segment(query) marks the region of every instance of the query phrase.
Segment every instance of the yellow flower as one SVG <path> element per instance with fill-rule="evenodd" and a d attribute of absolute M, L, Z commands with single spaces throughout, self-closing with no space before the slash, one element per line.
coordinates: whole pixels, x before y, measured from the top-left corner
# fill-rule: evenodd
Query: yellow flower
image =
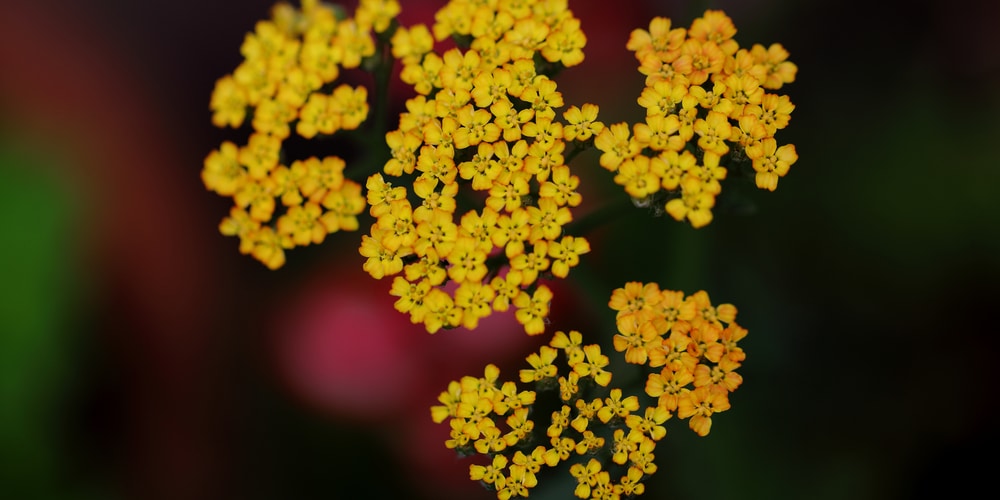
<path fill-rule="evenodd" d="M 425 55 L 419 64 L 415 62 L 405 65 L 400 74 L 400 79 L 405 83 L 411 85 L 418 94 L 428 95 L 436 88 L 441 88 L 440 71 L 444 64 L 443 59 L 435 53 L 431 52 Z"/>
<path fill-rule="evenodd" d="M 298 109 L 285 100 L 274 98 L 264 98 L 258 105 L 255 111 L 252 123 L 253 128 L 256 132 L 269 134 L 277 138 L 282 140 L 286 138 L 290 135 L 290 128 L 289 123 L 297 118 L 298 113 Z"/>
<path fill-rule="evenodd" d="M 512 464 L 508 469 L 509 474 L 506 478 L 506 482 L 503 488 L 498 491 L 498 500 L 507 500 L 512 497 L 527 497 L 529 494 L 529 489 L 537 486 L 537 477 L 523 466 L 516 464 Z"/>
<path fill-rule="evenodd" d="M 666 116 L 658 115 L 647 115 L 645 123 L 638 123 L 633 126 L 636 141 L 644 147 L 648 147 L 655 151 L 681 151 L 688 142 L 679 135 L 680 121 L 676 115 L 671 114 Z"/>
<path fill-rule="evenodd" d="M 688 392 L 681 396 L 678 402 L 678 417 L 683 419 L 690 418 L 689 427 L 700 436 L 706 436 L 710 431 L 712 422 L 711 415 L 728 410 L 730 406 L 727 391 L 713 386 L 702 386 Z"/>
<path fill-rule="evenodd" d="M 210 106 L 212 113 L 212 123 L 219 128 L 227 126 L 237 128 L 242 125 L 246 115 L 246 111 L 249 104 L 246 90 L 229 74 L 217 80 L 211 95 Z"/>
<path fill-rule="evenodd" d="M 322 93 L 312 93 L 299 112 L 299 119 L 296 125 L 296 132 L 301 136 L 308 139 L 312 138 L 319 134 L 331 135 L 342 127 L 342 115 L 338 113 L 332 104 L 330 96 Z"/>
<path fill-rule="evenodd" d="M 568 277 L 569 269 L 579 264 L 579 256 L 589 252 L 591 249 L 588 241 L 581 237 L 565 236 L 558 242 L 553 242 L 549 245 L 548 254 L 552 259 L 551 270 L 553 275 L 560 278 Z"/>
<path fill-rule="evenodd" d="M 456 241 L 453 248 L 447 258 L 452 265 L 448 268 L 448 276 L 453 280 L 459 283 L 467 281 L 478 281 L 485 277 L 487 270 L 485 263 L 486 255 L 483 251 L 477 248 L 475 239 L 470 237 L 459 237 Z"/>
<path fill-rule="evenodd" d="M 625 361 L 634 364 L 645 364 L 648 358 L 648 349 L 653 348 L 658 341 L 662 341 L 652 321 L 646 320 L 644 315 L 630 314 L 619 318 L 617 322 L 618 333 L 613 338 L 613 345 L 616 351 L 625 353 Z"/>
<path fill-rule="evenodd" d="M 671 20 L 663 17 L 654 17 L 650 22 L 648 29 L 636 29 L 631 32 L 630 37 L 626 45 L 627 49 L 635 53 L 635 57 L 641 62 L 645 60 L 655 60 L 670 63 L 680 55 L 680 47 L 686 36 L 686 30 L 682 28 L 671 29 Z"/>
<path fill-rule="evenodd" d="M 462 309 L 463 313 L 462 324 L 467 329 L 472 330 L 477 327 L 479 319 L 483 318 L 491 314 L 492 310 L 492 302 L 495 296 L 495 292 L 489 285 L 485 285 L 480 282 L 466 282 L 461 283 L 455 292 L 454 298 L 456 306 Z"/>
<path fill-rule="evenodd" d="M 363 267 L 374 279 L 380 279 L 387 275 L 393 275 L 399 273 L 403 267 L 403 263 L 400 255 L 395 251 L 390 250 L 384 247 L 382 243 L 384 231 L 373 226 L 371 236 L 363 235 L 360 250 L 361 255 L 368 258 Z"/>
<path fill-rule="evenodd" d="M 689 176 L 683 179 L 680 184 L 682 192 L 681 198 L 674 198 L 667 202 L 665 206 L 666 211 L 675 219 L 679 221 L 686 219 L 696 228 L 702 227 L 711 222 L 713 216 L 710 209 L 714 207 L 715 199 L 713 194 L 705 189 L 703 183 L 697 178 Z"/>
<path fill-rule="evenodd" d="M 517 308 L 515 316 L 519 323 L 523 325 L 527 334 L 531 335 L 535 335 L 543 333 L 545 328 L 545 323 L 549 310 L 553 295 L 550 289 L 544 285 L 540 285 L 533 294 L 522 292 L 514 299 L 513 303 Z"/>
<path fill-rule="evenodd" d="M 574 491 L 575 496 L 586 499 L 591 497 L 591 488 L 597 484 L 601 472 L 608 473 L 602 470 L 602 465 L 597 459 L 591 458 L 586 465 L 577 463 L 572 465 L 570 469 L 571 475 L 577 479 L 577 486 Z"/>
<path fill-rule="evenodd" d="M 462 318 L 463 311 L 455 305 L 453 299 L 447 293 L 436 288 L 429 291 L 424 301 L 426 308 L 426 316 L 424 323 L 428 332 L 432 334 L 443 328 L 450 328 L 458 326 Z"/>
<path fill-rule="evenodd" d="M 357 68 L 360 64 L 362 59 L 375 54 L 375 46 L 368 27 L 362 26 L 354 19 L 349 18 L 340 22 L 332 45 L 343 48 L 341 64 L 344 68 Z"/>
<path fill-rule="evenodd" d="M 506 478 L 503 473 L 508 461 L 505 455 L 501 454 L 496 454 L 493 458 L 491 464 L 487 466 L 475 465 L 470 465 L 470 480 L 479 481 L 492 485 L 499 490 L 503 489 L 506 482 Z"/>
<path fill-rule="evenodd" d="M 659 406 L 645 408 L 643 416 L 633 414 L 625 417 L 626 426 L 630 429 L 630 441 L 640 440 L 635 434 L 647 436 L 657 442 L 664 437 L 666 433 L 666 429 L 662 424 L 672 416 L 670 412 Z"/>
<path fill-rule="evenodd" d="M 512 259 L 524 252 L 524 243 L 530 234 L 529 215 L 525 209 L 518 207 L 508 214 L 506 213 L 500 214 L 497 220 L 497 227 L 492 233 L 492 241 L 495 247 L 500 248 L 504 248 L 504 253 L 508 259 Z"/>
<path fill-rule="evenodd" d="M 476 146 L 482 142 L 490 143 L 500 138 L 501 128 L 491 121 L 493 117 L 491 113 L 484 109 L 476 109 L 470 104 L 457 111 L 457 120 L 459 127 L 454 133 L 454 144 L 456 149 L 464 149 L 470 146 Z"/>
<path fill-rule="evenodd" d="M 703 41 L 710 41 L 716 45 L 727 55 L 731 55 L 735 53 L 739 47 L 737 42 L 732 39 L 737 31 L 731 19 L 721 10 L 707 10 L 701 17 L 694 20 L 688 32 L 688 36 L 692 39 Z"/>
<path fill-rule="evenodd" d="M 239 162 L 247 168 L 250 178 L 256 181 L 266 178 L 277 165 L 281 146 L 281 140 L 274 136 L 263 133 L 253 133 L 250 137 L 247 145 L 240 148 L 237 157 Z"/>
<path fill-rule="evenodd" d="M 543 58 L 550 62 L 558 62 L 567 67 L 578 65 L 584 60 L 583 48 L 586 44 L 586 37 L 580 29 L 580 21 L 575 18 L 569 18 L 562 22 L 556 30 L 546 37 L 545 42 L 540 51 Z"/>
<path fill-rule="evenodd" d="M 555 377 L 557 374 L 557 370 L 553 363 L 555 361 L 558 351 L 552 347 L 546 346 L 541 346 L 539 352 L 528 354 L 527 361 L 532 368 L 519 370 L 520 380 L 525 383 L 532 382 L 539 382 L 543 380 Z"/>
<path fill-rule="evenodd" d="M 682 43 L 680 50 L 681 54 L 672 64 L 676 71 L 687 78 L 691 85 L 699 85 L 707 81 L 710 75 L 721 71 L 726 60 L 726 55 L 713 41 L 702 41 L 689 38 Z"/>
<path fill-rule="evenodd" d="M 581 377 L 592 377 L 597 384 L 601 386 L 607 386 L 611 379 L 612 374 L 604 369 L 609 363 L 608 357 L 602 354 L 599 345 L 588 345 L 583 347 L 583 351 L 585 356 L 585 360 L 573 366 L 573 370 Z"/>
<path fill-rule="evenodd" d="M 431 287 L 429 279 L 422 279 L 416 283 L 411 283 L 402 277 L 396 276 L 393 281 L 390 294 L 394 296 L 399 297 L 394 304 L 396 310 L 403 313 L 409 313 L 413 322 L 422 322 L 425 311 L 423 302 Z"/>
<path fill-rule="evenodd" d="M 490 285 L 496 294 L 493 304 L 493 310 L 500 312 L 504 312 L 508 310 L 512 301 L 522 293 L 520 287 L 520 276 L 512 274 L 508 272 L 505 276 L 499 276 L 495 277 L 491 280 Z"/>
<path fill-rule="evenodd" d="M 637 99 L 637 103 L 642 107 L 646 109 L 647 116 L 666 116 L 672 114 L 682 102 L 684 97 L 689 94 L 689 89 L 687 85 L 681 82 L 674 82 L 667 80 L 659 80 L 645 87 Z"/>
<path fill-rule="evenodd" d="M 461 89 L 468 92 L 472 90 L 475 77 L 480 67 L 480 58 L 478 52 L 471 50 L 467 51 L 463 54 L 461 50 L 454 48 L 447 51 L 443 54 L 443 65 L 440 70 L 441 88 Z"/>
<path fill-rule="evenodd" d="M 551 118 L 555 116 L 555 109 L 561 108 L 564 104 L 562 94 L 556 90 L 557 86 L 554 81 L 543 75 L 537 75 L 518 97 L 529 104 L 536 118 L 543 117 Z"/>
<path fill-rule="evenodd" d="M 533 206 L 527 207 L 531 229 L 528 240 L 531 243 L 536 244 L 543 240 L 553 241 L 562 234 L 562 227 L 571 221 L 572 215 L 567 207 L 558 205 L 552 198 L 540 198 L 537 203 L 537 207 Z"/>
<path fill-rule="evenodd" d="M 709 111 L 705 119 L 698 118 L 694 123 L 694 131 L 699 137 L 697 144 L 703 151 L 716 153 L 721 156 L 725 154 L 730 150 L 727 142 L 732 132 L 730 122 L 725 114 L 715 111 Z"/>
<path fill-rule="evenodd" d="M 571 330 L 568 334 L 561 331 L 556 332 L 549 344 L 552 347 L 563 350 L 566 354 L 567 358 L 567 363 L 571 368 L 578 362 L 582 362 L 584 355 L 582 347 L 582 335 L 579 331 Z"/>
<path fill-rule="evenodd" d="M 400 26 L 396 29 L 390 41 L 392 47 L 391 49 L 393 56 L 401 61 L 404 66 L 418 64 L 423 56 L 432 50 L 434 41 L 432 36 L 426 25 L 422 24 L 417 24 L 410 27 Z"/>
<path fill-rule="evenodd" d="M 254 219 L 244 210 L 235 206 L 230 209 L 230 214 L 221 221 L 218 228 L 221 234 L 228 236 L 237 236 L 240 240 L 239 252 L 243 254 L 249 254 L 253 248 L 253 241 L 252 236 L 260 229 L 261 225 L 260 221 Z"/>
<path fill-rule="evenodd" d="M 318 204 L 311 202 L 304 205 L 292 205 L 285 214 L 278 218 L 276 226 L 279 234 L 288 235 L 295 244 L 301 246 L 322 243 L 327 233 L 325 226 L 319 220 L 322 210 Z"/>
<path fill-rule="evenodd" d="M 204 184 L 206 188 L 224 196 L 233 196 L 247 181 L 247 171 L 240 163 L 238 159 L 238 147 L 230 141 L 224 141 L 218 149 L 213 151 L 206 157 L 201 175 Z"/>
<path fill-rule="evenodd" d="M 794 82 L 797 72 L 797 66 L 786 58 L 790 55 L 781 44 L 775 43 L 766 48 L 759 44 L 752 45 L 751 54 L 760 69 L 753 71 L 764 88 L 773 90 L 780 89 L 784 84 Z"/>
<path fill-rule="evenodd" d="M 762 125 L 767 136 L 774 136 L 777 130 L 785 128 L 789 122 L 791 112 L 796 108 L 790 101 L 787 95 L 778 95 L 765 93 L 762 97 L 759 105 L 748 106 L 745 110 L 745 114 L 756 117 Z"/>
<path fill-rule="evenodd" d="M 400 13 L 401 9 L 399 3 L 395 0 L 361 0 L 358 7 L 355 12 L 355 17 L 360 27 L 364 29 L 373 29 L 379 33 L 386 31 L 394 18 Z"/>
<path fill-rule="evenodd" d="M 353 181 L 345 181 L 339 190 L 330 190 L 323 198 L 321 203 L 327 210 L 321 217 L 321 221 L 329 233 L 333 233 L 341 230 L 354 231 L 358 229 L 359 225 L 357 217 L 365 208 L 365 199 L 361 193 L 361 186 Z"/>
<path fill-rule="evenodd" d="M 789 167 L 797 161 L 798 156 L 794 146 L 790 144 L 778 147 L 775 138 L 766 138 L 747 147 L 746 151 L 747 155 L 752 161 L 753 168 L 756 172 L 756 184 L 758 188 L 772 191 L 776 189 L 778 178 L 787 174 Z"/>
<path fill-rule="evenodd" d="M 505 67 L 497 67 L 489 71 L 483 71 L 478 73 L 473 80 L 473 87 L 470 94 L 478 108 L 490 108 L 494 102 L 498 102 L 507 99 L 507 90 L 513 80 L 510 71 Z"/>
<path fill-rule="evenodd" d="M 512 278 L 519 281 L 520 286 L 525 287 L 535 282 L 539 274 L 548 269 L 550 262 L 547 256 L 548 245 L 544 240 L 535 244 L 533 248 L 530 252 L 519 254 L 510 259 L 511 270 L 509 274 L 513 275 Z"/>
<path fill-rule="evenodd" d="M 563 116 L 567 123 L 563 130 L 563 138 L 567 141 L 587 141 L 602 131 L 604 127 L 603 123 L 597 120 L 599 111 L 599 106 L 587 103 L 579 107 L 575 106 L 571 106 L 564 112 Z"/>
<path fill-rule="evenodd" d="M 618 166 L 617 174 L 613 180 L 618 184 L 624 186 L 627 193 L 634 198 L 638 199 L 642 199 L 656 192 L 660 189 L 660 178 L 650 171 L 650 158 L 643 155 L 637 155 L 637 156 L 627 159 Z"/>
<path fill-rule="evenodd" d="M 596 136 L 594 144 L 596 148 L 602 152 L 599 162 L 602 167 L 612 171 L 616 170 L 624 161 L 637 155 L 640 149 L 638 143 L 631 138 L 628 124 L 623 122 L 610 125 L 605 128 Z"/>
<path fill-rule="evenodd" d="M 637 397 L 633 395 L 622 399 L 622 391 L 619 387 L 611 389 L 609 397 L 605 398 L 605 404 L 598 410 L 597 415 L 598 419 L 605 424 L 609 422 L 614 418 L 623 420 L 633 412 L 639 410 L 639 402 Z"/>

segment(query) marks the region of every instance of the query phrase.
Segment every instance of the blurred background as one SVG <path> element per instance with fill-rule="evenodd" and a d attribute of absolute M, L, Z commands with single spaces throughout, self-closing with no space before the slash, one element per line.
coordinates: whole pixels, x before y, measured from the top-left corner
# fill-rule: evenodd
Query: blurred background
<path fill-rule="evenodd" d="M 387 283 L 361 273 L 360 233 L 336 234 L 321 246 L 294 250 L 286 267 L 276 273 L 237 252 L 237 241 L 216 232 L 231 202 L 206 191 L 199 178 L 203 158 L 224 140 L 243 141 L 237 132 L 212 128 L 207 102 L 215 80 L 237 67 L 242 36 L 270 12 L 271 0 L 218 1 L 6 0 L 0 22 L 0 424 L 0 497 L 33 499 L 368 498 L 493 498 L 467 478 L 467 464 L 442 447 L 448 429 L 430 422 L 428 408 L 448 382 L 496 361 L 510 378 L 537 342 L 500 316 L 476 332 L 447 331 L 429 337 L 392 310 Z M 642 80 L 625 45 L 629 32 L 661 14 L 686 27 L 705 7 L 722 8 L 733 18 L 741 46 L 782 42 L 799 68 L 797 81 L 782 89 L 797 107 L 778 141 L 795 144 L 800 158 L 773 193 L 747 189 L 740 207 L 699 230 L 640 212 L 593 235 L 594 250 L 558 289 L 551 328 L 608 333 L 607 293 L 629 280 L 657 281 L 665 288 L 709 292 L 714 302 L 737 304 L 740 324 L 749 329 L 743 385 L 703 439 L 675 420 L 656 452 L 660 468 L 646 486 L 650 499 L 901 499 L 969 493 L 990 484 L 990 457 L 997 446 L 997 335 L 991 319 L 1000 290 L 1000 169 L 997 161 L 1000 102 L 1000 4 L 988 1 L 891 3 L 769 0 L 698 2 L 569 2 L 589 39 L 584 65 L 565 71 L 557 80 L 568 104 L 598 103 L 605 123 L 637 118 Z M 403 1 L 403 22 L 430 22 L 439 2 Z M 586 183 L 611 186 L 610 176 L 584 155 L 572 165 Z M 593 200 L 621 195 L 617 189 L 596 188 Z M 541 489 L 531 497 L 561 498 Z"/>

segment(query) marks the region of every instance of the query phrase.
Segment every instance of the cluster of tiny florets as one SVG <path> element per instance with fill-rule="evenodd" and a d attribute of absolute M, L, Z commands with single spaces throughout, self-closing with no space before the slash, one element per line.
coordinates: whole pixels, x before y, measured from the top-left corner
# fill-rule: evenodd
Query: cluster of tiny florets
<path fill-rule="evenodd" d="M 440 405 L 431 408 L 432 419 L 437 423 L 448 421 L 451 431 L 445 445 L 463 455 L 487 456 L 487 463 L 470 465 L 470 477 L 497 491 L 498 498 L 527 497 L 540 469 L 570 462 L 569 472 L 576 480 L 575 495 L 580 498 L 619 498 L 643 494 L 643 480 L 657 470 L 653 452 L 666 433 L 664 423 L 675 415 L 680 419 L 689 419 L 689 427 L 703 437 L 710 432 L 712 415 L 730 409 L 729 396 L 743 381 L 735 371 L 746 357 L 737 344 L 748 332 L 735 323 L 736 308 L 730 304 L 713 305 L 703 290 L 685 298 L 682 292 L 660 290 L 658 284 L 631 282 L 613 292 L 609 305 L 616 312 L 619 334 L 614 337 L 614 349 L 625 354 L 625 361 L 657 369 L 648 375 L 644 397 L 626 394 L 619 388 L 608 388 L 612 378 L 609 359 L 596 344 L 584 345 L 580 331 L 556 332 L 551 341 L 525 359 L 530 367 L 519 371 L 520 384 L 531 384 L 535 390 L 523 390 L 514 381 L 499 381 L 499 368 L 488 364 L 483 377 L 468 376 L 453 382 L 438 398 Z M 543 415 L 535 409 L 547 393 L 554 411 Z"/>
<path fill-rule="evenodd" d="M 206 188 L 235 201 L 229 215 L 220 224 L 221 233 L 240 238 L 240 252 L 251 255 L 272 269 L 283 266 L 287 249 L 323 242 L 328 233 L 358 230 L 357 216 L 366 208 L 361 185 L 344 177 L 345 160 L 335 155 L 291 160 L 285 157 L 283 142 L 293 134 L 309 139 L 358 128 L 367 118 L 369 109 L 367 88 L 337 82 L 342 70 L 356 68 L 375 51 L 374 33 L 386 29 L 400 8 L 394 0 L 362 0 L 352 19 L 330 5 L 313 0 L 303 0 L 300 10 L 282 2 L 274 7 L 271 18 L 258 22 L 253 32 L 247 34 L 240 50 L 244 58 L 235 70 L 217 81 L 209 102 L 214 126 L 250 129 L 249 137 L 243 146 L 227 140 L 205 159 L 202 178 Z"/>
<path fill-rule="evenodd" d="M 662 290 L 654 283 L 631 282 L 613 292 L 609 305 L 616 312 L 617 333 L 613 340 L 614 349 L 625 354 L 625 362 L 649 366 L 659 371 L 648 374 L 645 390 L 647 395 L 657 399 L 657 406 L 660 410 L 677 414 L 682 419 L 689 418 L 690 428 L 703 437 L 710 432 L 712 415 L 729 409 L 729 395 L 742 384 L 742 377 L 737 372 L 746 355 L 738 343 L 748 332 L 734 321 L 738 310 L 731 304 L 712 305 L 707 293 L 702 290 L 686 297 L 681 291 Z"/>
<path fill-rule="evenodd" d="M 564 278 L 590 248 L 587 239 L 566 234 L 564 228 L 572 219 L 571 208 L 580 205 L 579 180 L 566 164 L 566 156 L 590 143 L 603 126 L 597 119 L 598 107 L 588 104 L 567 109 L 559 120 L 556 113 L 565 103 L 549 73 L 580 62 L 585 41 L 578 22 L 560 1 L 486 2 L 452 1 L 439 11 L 432 29 L 422 25 L 398 28 L 391 38 L 393 55 L 402 61 L 401 79 L 414 87 L 417 95 L 407 101 L 397 128 L 385 136 L 391 154 L 382 171 L 367 180 L 367 201 L 376 223 L 362 241 L 359 253 L 368 258 L 363 268 L 374 278 L 393 276 L 391 293 L 398 297 L 396 308 L 430 331 L 460 326 L 474 329 L 482 318 L 513 307 L 527 334 L 543 333 L 553 293 L 540 278 Z M 432 51 L 436 42 L 451 38 L 459 45 L 440 54 Z"/>
<path fill-rule="evenodd" d="M 777 146 L 774 133 L 787 125 L 794 107 L 787 96 L 772 92 L 794 80 L 798 68 L 787 59 L 789 53 L 779 44 L 741 48 L 733 38 L 736 30 L 730 18 L 720 11 L 707 11 L 687 28 L 672 28 L 670 19 L 659 17 L 652 19 L 648 29 L 634 29 L 626 46 L 639 61 L 639 71 L 646 76 L 645 86 L 637 102 L 647 111 L 645 120 L 630 127 L 624 122 L 610 125 L 596 140 L 595 146 L 603 152 L 599 164 L 616 174 L 613 180 L 640 204 L 656 203 L 677 220 L 688 220 L 693 227 L 701 227 L 711 222 L 716 198 L 728 173 L 726 165 L 749 162 L 758 188 L 774 191 L 778 181 L 798 158 L 793 144 Z"/>

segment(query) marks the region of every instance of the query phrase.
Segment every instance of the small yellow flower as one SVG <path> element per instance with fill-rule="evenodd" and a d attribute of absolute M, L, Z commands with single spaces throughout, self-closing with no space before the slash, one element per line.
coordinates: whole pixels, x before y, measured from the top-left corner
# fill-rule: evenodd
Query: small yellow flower
<path fill-rule="evenodd" d="M 605 398 L 605 404 L 598 410 L 597 415 L 598 419 L 603 423 L 608 423 L 614 418 L 623 420 L 633 412 L 639 410 L 639 402 L 637 397 L 633 395 L 622 399 L 622 389 L 615 388 L 610 391 L 609 397 Z"/>
<path fill-rule="evenodd" d="M 640 152 L 638 143 L 631 138 L 629 127 L 627 123 L 622 122 L 611 125 L 604 129 L 596 136 L 594 146 L 603 153 L 602 154 L 599 161 L 601 166 L 609 170 L 614 171 L 626 160 L 633 157 Z"/>
<path fill-rule="evenodd" d="M 217 80 L 211 95 L 210 106 L 212 113 L 212 123 L 219 128 L 227 126 L 235 128 L 241 126 L 246 116 L 246 111 L 249 104 L 246 90 L 229 74 Z"/>
<path fill-rule="evenodd" d="M 524 325 L 525 332 L 530 335 L 537 335 L 544 332 L 546 319 L 548 317 L 549 309 L 553 295 L 550 289 L 544 285 L 540 285 L 533 294 L 522 292 L 512 301 L 517 309 L 515 315 L 518 322 Z"/>
<path fill-rule="evenodd" d="M 505 455 L 501 454 L 496 454 L 493 458 L 491 464 L 487 466 L 473 465 L 470 466 L 470 479 L 476 481 L 481 481 L 487 484 L 493 485 L 496 489 L 503 489 L 505 485 L 506 479 L 504 472 L 508 461 Z"/>
<path fill-rule="evenodd" d="M 564 112 L 563 116 L 567 124 L 563 129 L 563 136 L 566 141 L 588 141 L 602 130 L 604 127 L 603 123 L 597 120 L 599 111 L 599 106 L 587 103 L 579 107 L 575 106 L 571 106 Z"/>
<path fill-rule="evenodd" d="M 678 402 L 678 417 L 683 419 L 690 418 L 689 427 L 700 436 L 706 436 L 710 431 L 712 422 L 711 415 L 728 410 L 730 406 L 727 391 L 711 386 L 702 386 L 688 392 L 681 396 Z"/>
<path fill-rule="evenodd" d="M 401 9 L 399 3 L 395 0 L 361 0 L 355 14 L 359 26 L 365 29 L 373 29 L 379 33 L 386 31 L 394 18 L 400 13 Z"/>
<path fill-rule="evenodd" d="M 201 175 L 205 187 L 223 196 L 233 196 L 243 185 L 247 180 L 248 173 L 238 160 L 238 147 L 230 141 L 224 141 L 218 149 L 213 151 L 206 157 Z"/>
<path fill-rule="evenodd" d="M 756 184 L 758 188 L 772 191 L 776 189 L 778 178 L 782 177 L 789 171 L 789 167 L 797 161 L 798 156 L 794 146 L 790 144 L 778 147 L 775 138 L 766 138 L 747 147 L 746 152 L 748 157 L 753 161 L 752 165 L 756 173 Z"/>
<path fill-rule="evenodd" d="M 675 219 L 679 221 L 687 219 L 695 229 L 702 227 L 711 222 L 713 216 L 711 211 L 715 203 L 715 196 L 706 189 L 700 179 L 689 176 L 682 180 L 680 184 L 683 196 L 668 201 L 665 206 L 665 210 Z"/>
<path fill-rule="evenodd" d="M 322 243 L 327 233 L 325 226 L 319 220 L 322 210 L 318 204 L 310 202 L 303 205 L 297 205 L 289 207 L 288 211 L 277 220 L 277 229 L 278 233 L 290 236 L 292 241 L 299 246 Z"/>
<path fill-rule="evenodd" d="M 694 123 L 694 131 L 699 137 L 697 144 L 703 151 L 710 152 L 720 155 L 726 154 L 729 150 L 727 142 L 732 132 L 730 122 L 725 114 L 715 111 L 709 111 L 705 119 L 698 118 Z"/>
<path fill-rule="evenodd" d="M 573 366 L 573 370 L 581 377 L 592 377 L 597 384 L 601 386 L 607 386 L 611 379 L 612 374 L 604 369 L 610 362 L 607 356 L 603 355 L 598 345 L 588 345 L 583 347 L 583 351 L 585 356 L 585 360 Z"/>

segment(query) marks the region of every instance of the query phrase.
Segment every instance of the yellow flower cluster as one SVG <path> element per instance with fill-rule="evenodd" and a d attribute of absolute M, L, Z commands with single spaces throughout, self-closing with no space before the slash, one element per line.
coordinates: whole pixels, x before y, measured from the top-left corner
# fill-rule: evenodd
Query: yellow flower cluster
<path fill-rule="evenodd" d="M 616 320 L 618 332 L 613 339 L 614 349 L 624 353 L 626 362 L 659 369 L 659 373 L 649 373 L 645 388 L 646 394 L 657 399 L 657 409 L 668 412 L 676 412 L 680 418 L 690 418 L 689 427 L 701 436 L 708 435 L 711 425 L 711 415 L 729 409 L 728 395 L 742 385 L 742 377 L 736 372 L 745 358 L 745 352 L 736 344 L 747 335 L 747 331 L 735 322 L 737 308 L 730 304 L 712 305 L 706 292 L 700 291 L 686 298 L 681 291 L 660 290 L 656 283 L 631 282 L 613 292 L 609 305 L 617 313 Z"/>
<path fill-rule="evenodd" d="M 556 119 L 556 111 L 565 104 L 555 82 L 544 72 L 580 63 L 585 39 L 564 1 L 475 2 L 453 0 L 438 12 L 432 30 L 423 25 L 397 29 L 391 38 L 393 54 L 403 62 L 401 78 L 417 91 L 399 118 L 398 128 L 385 136 L 392 155 L 381 172 L 367 180 L 367 203 L 376 222 L 362 240 L 359 253 L 368 258 L 363 268 L 376 279 L 395 275 L 390 292 L 397 297 L 396 310 L 409 314 L 413 323 L 423 323 L 429 332 L 460 326 L 474 329 L 482 318 L 515 305 L 517 318 L 529 335 L 543 333 L 553 293 L 538 279 L 551 276 L 564 278 L 590 248 L 586 239 L 564 234 L 564 226 L 572 220 L 570 209 L 580 204 L 579 180 L 565 163 L 566 157 L 589 142 L 604 127 L 597 119 L 598 108 L 594 105 L 572 106 L 562 114 L 566 124 Z M 460 45 L 439 55 L 432 51 L 435 42 L 452 36 Z M 397 187 L 390 179 L 399 177 L 405 178 Z"/>
<path fill-rule="evenodd" d="M 588 393 L 610 385 L 609 359 L 596 344 L 584 345 L 580 331 L 556 332 L 551 342 L 526 358 L 530 367 L 519 371 L 520 383 L 533 384 L 538 391 L 520 390 L 514 381 L 499 382 L 499 368 L 488 364 L 483 377 L 466 376 L 449 384 L 430 411 L 434 423 L 448 422 L 451 430 L 446 445 L 464 455 L 480 454 L 491 458 L 487 465 L 470 465 L 470 477 L 496 490 L 498 498 L 527 497 L 543 465 L 549 467 L 570 461 L 569 473 L 576 479 L 575 495 L 580 498 L 613 499 L 643 494 L 643 480 L 657 470 L 653 453 L 658 442 L 667 434 L 663 424 L 675 414 L 701 436 L 709 434 L 712 414 L 729 409 L 728 395 L 743 382 L 735 370 L 746 356 L 736 343 L 748 333 L 734 323 L 736 308 L 729 303 L 713 307 L 704 291 L 685 298 L 681 292 L 661 291 L 657 285 L 632 282 L 613 292 L 609 305 L 616 311 L 620 334 L 614 340 L 615 349 L 625 352 L 626 361 L 663 369 L 650 375 L 644 391 L 657 402 L 644 407 L 637 395 L 625 395 L 620 388 L 613 388 L 594 398 Z M 556 408 L 543 428 L 530 417 L 538 399 L 546 392 L 552 392 Z M 536 444 L 544 427 L 546 444 Z M 603 463 L 597 456 L 610 456 L 610 463 Z M 564 364 L 569 369 L 561 374 L 558 366 Z"/>
<path fill-rule="evenodd" d="M 344 178 L 345 161 L 337 156 L 313 157 L 284 163 L 282 144 L 293 132 L 306 139 L 358 128 L 366 120 L 369 110 L 367 88 L 335 83 L 343 69 L 356 68 L 376 51 L 372 32 L 384 31 L 400 9 L 395 0 L 362 0 L 353 18 L 345 18 L 341 12 L 316 0 L 303 0 L 301 10 L 281 2 L 274 7 L 271 18 L 257 23 L 254 32 L 247 34 L 240 50 L 245 60 L 231 73 L 217 80 L 210 102 L 214 126 L 240 128 L 249 120 L 251 131 L 246 145 L 238 146 L 228 140 L 206 157 L 201 177 L 207 189 L 234 199 L 234 207 L 220 225 L 221 234 L 240 237 L 240 253 L 249 254 L 274 270 L 285 263 L 285 249 L 322 242 L 328 233 L 358 230 L 357 216 L 364 210 L 365 201 L 360 184 Z"/>
<path fill-rule="evenodd" d="M 646 111 L 645 121 L 634 124 L 630 130 L 627 123 L 611 124 L 597 138 L 594 145 L 603 152 L 599 164 L 616 174 L 614 181 L 639 203 L 658 203 L 667 198 L 664 208 L 676 220 L 688 220 L 695 228 L 710 224 L 716 197 L 721 191 L 720 181 L 727 177 L 726 163 L 750 161 L 757 187 L 773 191 L 778 181 L 798 158 L 793 144 L 777 146 L 774 133 L 787 125 L 794 107 L 787 96 L 770 92 L 794 80 L 798 68 L 787 59 L 788 53 L 780 44 L 754 45 L 748 50 L 740 47 L 733 37 L 737 30 L 724 12 L 708 10 L 688 28 L 672 28 L 670 19 L 659 17 L 652 19 L 648 29 L 634 29 L 627 44 L 639 62 L 639 71 L 646 76 L 645 87 L 637 101 Z"/>

